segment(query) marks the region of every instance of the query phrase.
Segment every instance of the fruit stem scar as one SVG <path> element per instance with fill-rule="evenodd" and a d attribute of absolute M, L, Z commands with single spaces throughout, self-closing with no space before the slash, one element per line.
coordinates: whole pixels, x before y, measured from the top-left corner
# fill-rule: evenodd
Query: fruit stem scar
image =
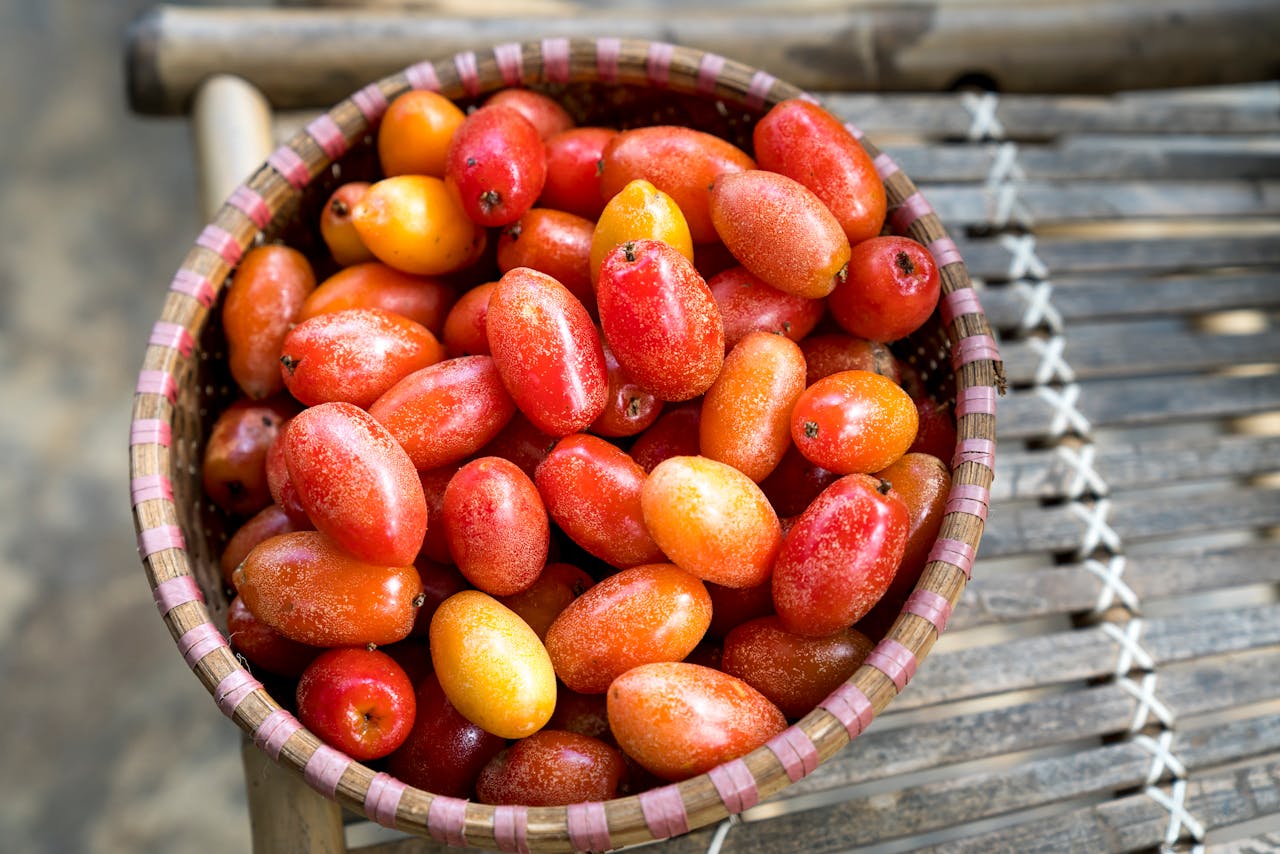
<path fill-rule="evenodd" d="M 880 479 L 877 489 L 882 495 L 887 495 L 892 488 L 892 483 L 885 479 Z"/>
<path fill-rule="evenodd" d="M 350 209 L 346 203 L 341 199 L 334 199 L 331 204 L 330 208 L 333 214 L 338 217 L 344 217 L 348 215 Z"/>
<path fill-rule="evenodd" d="M 899 251 L 895 257 L 895 262 L 898 268 L 906 275 L 912 275 L 915 271 L 915 266 L 909 255 L 903 251 Z"/>
<path fill-rule="evenodd" d="M 296 369 L 301 363 L 302 359 L 296 359 L 286 354 L 281 356 L 280 362 L 292 377 Z"/>
<path fill-rule="evenodd" d="M 628 241 L 623 245 L 624 257 L 629 262 L 634 262 L 637 260 L 635 252 L 635 245 L 634 241 Z"/>
<path fill-rule="evenodd" d="M 835 275 L 836 284 L 842 284 L 848 279 L 848 262 L 846 262 Z"/>
<path fill-rule="evenodd" d="M 505 233 L 512 241 L 516 241 L 520 238 L 522 231 L 521 223 L 517 222 L 507 228 Z"/>
<path fill-rule="evenodd" d="M 501 202 L 501 194 L 497 191 L 493 189 L 489 189 L 482 192 L 479 197 L 479 203 L 482 209 L 487 212 L 497 207 Z"/>
<path fill-rule="evenodd" d="M 804 422 L 803 427 L 804 434 L 806 438 L 816 438 L 819 432 L 819 428 L 816 422 L 810 420 Z"/>

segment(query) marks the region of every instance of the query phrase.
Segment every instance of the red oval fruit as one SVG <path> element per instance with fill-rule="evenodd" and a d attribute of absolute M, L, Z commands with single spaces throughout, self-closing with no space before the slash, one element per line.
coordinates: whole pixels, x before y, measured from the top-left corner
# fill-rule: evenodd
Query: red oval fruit
<path fill-rule="evenodd" d="M 856 370 L 833 374 L 808 387 L 797 400 L 791 416 L 791 434 L 796 447 L 811 461 L 824 468 L 841 474 L 874 472 L 887 466 L 904 454 L 915 438 L 918 427 L 918 415 L 914 402 L 896 383 L 878 374 Z"/>
<path fill-rule="evenodd" d="M 455 133 L 448 149 L 446 164 L 446 184 L 469 218 L 477 224 L 488 227 L 503 226 L 515 221 L 531 208 L 541 192 L 546 174 L 546 155 L 539 132 L 520 112 L 503 106 L 484 106 L 469 115 Z"/>
<path fill-rule="evenodd" d="M 412 728 L 416 712 L 413 686 L 401 667 L 385 653 L 374 650 L 349 648 L 328 650 L 314 660 L 300 678 L 296 693 L 299 718 L 305 726 L 329 744 L 355 759 L 368 760 L 386 756 L 402 744 Z"/>
<path fill-rule="evenodd" d="M 861 370 L 877 373 L 899 384 L 902 378 L 899 363 L 886 344 L 836 332 L 810 336 L 799 342 L 807 364 L 806 385 L 811 386 L 819 380 L 839 372 L 851 370 Z"/>
<path fill-rule="evenodd" d="M 645 472 L 651 472 L 663 460 L 676 456 L 695 456 L 699 454 L 699 446 L 701 403 L 700 399 L 667 408 L 653 424 L 639 435 L 631 445 L 630 454 Z"/>
<path fill-rule="evenodd" d="M 588 427 L 592 434 L 614 438 L 636 435 L 652 425 L 663 410 L 663 401 L 634 382 L 625 372 L 606 341 L 602 341 L 608 379 L 607 401 L 605 411 Z"/>
<path fill-rule="evenodd" d="M 778 334 L 798 342 L 805 338 L 815 327 L 825 312 L 825 305 L 821 300 L 805 298 L 781 291 L 769 285 L 740 265 L 736 265 L 717 274 L 707 282 L 719 308 L 724 323 L 726 348 L 731 349 L 750 331 L 763 331 Z"/>
<path fill-rule="evenodd" d="M 266 459 L 270 448 L 285 422 L 298 411 L 297 404 L 284 397 L 260 401 L 242 398 L 232 403 L 215 421 L 206 443 L 201 462 L 201 481 L 205 494 L 216 506 L 229 513 L 244 516 L 258 512 L 272 502 L 266 471 Z"/>
<path fill-rule="evenodd" d="M 276 535 L 301 530 L 310 529 L 310 524 L 306 521 L 300 523 L 278 504 L 272 503 L 242 524 L 228 540 L 219 557 L 219 564 L 222 576 L 226 583 L 231 584 L 234 570 L 247 556 L 257 544 Z"/>
<path fill-rule="evenodd" d="M 321 236 L 335 262 L 344 267 L 374 260 L 374 255 L 364 244 L 355 228 L 352 218 L 352 210 L 370 186 L 369 182 L 359 181 L 342 184 L 334 191 L 324 206 L 319 223 Z"/>
<path fill-rule="evenodd" d="M 549 546 L 549 524 L 546 509 L 535 485 L 515 464 L 497 457 L 484 457 L 466 463 L 451 479 L 444 493 L 441 517 L 450 551 L 459 570 L 477 588 L 494 596 L 511 595 L 527 588 L 535 581 L 545 565 Z"/>
<path fill-rule="evenodd" d="M 497 91 L 485 101 L 485 106 L 502 106 L 520 113 L 538 132 L 541 138 L 545 140 L 574 126 L 574 121 L 572 117 L 559 102 L 547 95 L 530 89 L 510 88 Z"/>
<path fill-rule="evenodd" d="M 601 160 L 604 149 L 617 132 L 613 129 L 598 127 L 577 127 L 555 134 L 545 140 L 547 174 L 539 204 L 544 207 L 565 211 L 592 220 L 597 219 L 603 210 L 607 200 L 601 188 Z"/>
<path fill-rule="evenodd" d="M 527 267 L 546 274 L 565 286 L 593 315 L 596 301 L 590 273 L 590 251 L 594 227 L 593 221 L 566 212 L 543 208 L 533 208 L 502 230 L 497 245 L 497 260 L 500 271 L 504 273 L 519 267 Z"/>
<path fill-rule="evenodd" d="M 449 357 L 472 355 L 490 355 L 486 324 L 489 299 L 497 285 L 497 281 L 482 283 L 464 292 L 451 308 L 444 321 L 442 342 Z"/>
<path fill-rule="evenodd" d="M 941 292 L 940 274 L 931 254 L 919 243 L 906 237 L 884 236 L 866 240 L 856 246 L 851 254 L 847 276 L 831 293 L 828 303 L 832 316 L 842 328 L 860 337 L 887 342 L 899 340 L 922 326 L 936 308 Z"/>
<path fill-rule="evenodd" d="M 314 273 L 307 258 L 296 250 L 281 245 L 266 245 L 248 250 L 239 264 L 228 288 L 221 315 L 228 348 L 228 366 L 233 378 L 244 393 L 252 399 L 264 399 L 284 389 L 278 362 L 283 341 L 298 316 L 303 302 L 316 285 Z"/>
<path fill-rule="evenodd" d="M 296 679 L 323 650 L 285 637 L 257 618 L 246 606 L 243 599 L 238 595 L 233 598 L 227 612 L 228 637 L 234 649 L 241 654 L 255 667 L 286 678 Z"/>
<path fill-rule="evenodd" d="M 298 317 L 299 323 L 321 314 L 356 308 L 373 308 L 397 314 L 419 323 L 437 337 L 441 335 L 445 318 L 456 299 L 455 287 L 442 278 L 411 275 L 374 260 L 344 268 L 322 282 L 305 300 Z"/>
<path fill-rule="evenodd" d="M 498 597 L 499 601 L 524 619 L 540 638 L 544 640 L 549 627 L 566 607 L 595 583 L 592 577 L 577 567 L 567 563 L 548 563 L 532 585 L 519 593 Z"/>
<path fill-rule="evenodd" d="M 625 769 L 623 758 L 616 749 L 595 738 L 571 732 L 543 729 L 515 743 L 494 758 L 480 774 L 476 788 L 479 802 L 490 804 L 519 804 L 531 806 L 556 806 L 609 800 L 616 796 L 619 781 Z"/>

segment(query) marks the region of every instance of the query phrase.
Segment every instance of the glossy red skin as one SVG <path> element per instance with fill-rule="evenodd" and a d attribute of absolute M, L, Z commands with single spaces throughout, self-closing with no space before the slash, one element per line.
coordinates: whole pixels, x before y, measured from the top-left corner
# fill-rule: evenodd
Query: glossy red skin
<path fill-rule="evenodd" d="M 296 488 L 290 478 L 285 458 L 283 436 L 288 426 L 287 421 L 269 448 L 266 459 L 266 470 L 269 488 L 273 501 L 289 518 L 297 530 L 313 530 L 314 526 L 302 504 Z"/>
<path fill-rule="evenodd" d="M 489 299 L 497 285 L 496 281 L 481 283 L 464 292 L 454 304 L 445 318 L 441 341 L 449 358 L 470 355 L 490 355 L 486 323 Z"/>
<path fill-rule="evenodd" d="M 633 382 L 623 369 L 607 343 L 602 340 L 608 379 L 607 403 L 604 411 L 588 428 L 592 434 L 613 438 L 632 436 L 644 431 L 656 421 L 663 409 L 663 401 Z"/>
<path fill-rule="evenodd" d="M 722 641 L 732 629 L 741 624 L 773 613 L 773 605 L 771 579 L 767 579 L 758 585 L 742 588 L 732 588 L 708 582 L 706 586 L 713 605 L 713 617 L 707 633 L 708 638 Z"/>
<path fill-rule="evenodd" d="M 338 402 L 309 407 L 291 420 L 284 436 L 284 454 L 289 477 L 311 522 L 354 556 L 369 562 L 408 567 L 421 549 L 427 525 L 427 506 L 419 477 L 410 457 L 393 437 L 373 416 L 351 404 Z"/>
<path fill-rule="evenodd" d="M 685 401 L 704 393 L 715 379 L 724 360 L 724 328 L 715 299 L 692 263 L 667 243 L 643 238 L 617 246 L 606 255 L 596 287 L 602 332 L 624 371 L 640 386 L 664 401 Z"/>
<path fill-rule="evenodd" d="M 590 251 L 594 226 L 594 221 L 569 213 L 546 208 L 532 208 L 515 222 L 503 229 L 497 243 L 497 258 L 499 270 L 504 273 L 519 267 L 527 267 L 549 275 L 568 289 L 594 317 L 596 300 L 590 272 Z"/>
<path fill-rule="evenodd" d="M 644 523 L 640 495 L 647 475 L 626 452 L 605 440 L 588 434 L 579 433 L 562 438 L 536 471 L 535 482 L 552 519 L 571 539 L 591 554 L 619 569 L 667 559 L 650 536 Z"/>
<path fill-rule="evenodd" d="M 518 268 L 504 274 L 490 297 L 486 322 L 488 338 L 493 357 L 504 384 L 519 408 L 539 430 L 558 437 L 586 429 L 605 409 L 608 384 L 607 373 L 600 336 L 581 302 L 553 278 L 528 268 Z"/>
<path fill-rule="evenodd" d="M 386 756 L 402 744 L 413 726 L 416 710 L 413 686 L 401 667 L 384 652 L 359 648 L 328 650 L 315 659 L 303 674 L 296 689 L 299 719 L 309 729 L 330 745 L 356 759 L 369 760 Z"/>
<path fill-rule="evenodd" d="M 446 184 L 471 221 L 486 227 L 500 227 L 514 222 L 530 209 L 542 191 L 547 169 L 545 149 L 538 131 L 520 112 L 500 105 L 482 107 L 469 115 L 453 136 L 446 158 Z"/>
<path fill-rule="evenodd" d="M 453 557 L 449 550 L 447 537 L 441 519 L 444 492 L 449 482 L 462 464 L 456 463 L 438 468 L 419 472 L 419 478 L 427 505 L 429 522 L 419 557 L 441 564 L 453 565 Z"/>
<path fill-rule="evenodd" d="M 761 488 L 780 517 L 794 516 L 800 513 L 828 486 L 841 476 L 811 462 L 792 444 L 771 474 L 760 483 Z"/>
<path fill-rule="evenodd" d="M 540 430 L 522 413 L 518 411 L 498 435 L 478 452 L 476 456 L 496 456 L 509 460 L 514 463 L 532 479 L 535 475 L 538 465 L 545 459 L 557 442 L 558 438 Z"/>
<path fill-rule="evenodd" d="M 422 325 L 438 338 L 442 334 L 444 320 L 457 298 L 456 287 L 443 277 L 418 276 L 400 271 L 376 261 L 351 265 L 337 272 L 321 283 L 306 299 L 299 314 L 299 323 L 321 314 L 356 308 L 373 308 L 395 313 Z"/>
<path fill-rule="evenodd" d="M 806 385 L 812 385 L 819 380 L 836 373 L 849 370 L 865 370 L 882 375 L 898 383 L 901 379 L 901 370 L 897 359 L 884 343 L 861 338 L 844 333 L 836 332 L 809 336 L 799 343 L 806 359 L 807 371 Z"/>
<path fill-rule="evenodd" d="M 753 146 L 760 168 L 784 174 L 806 186 L 826 204 L 838 221 L 852 245 L 876 236 L 881 232 L 886 213 L 886 193 L 872 159 L 851 132 L 831 113 L 810 101 L 799 98 L 786 100 L 776 105 L 758 121 L 753 131 Z"/>
<path fill-rule="evenodd" d="M 278 362 L 283 340 L 296 321 L 303 302 L 316 285 L 314 273 L 307 258 L 295 249 L 277 245 L 265 245 L 248 251 L 239 264 L 228 288 L 221 315 L 228 348 L 228 366 L 233 378 L 244 393 L 252 399 L 263 399 L 279 392 L 284 388 Z"/>
<path fill-rule="evenodd" d="M 728 141 L 704 132 L 681 126 L 647 126 L 624 131 L 616 136 L 603 151 L 601 185 L 606 198 L 613 196 L 633 179 L 645 179 L 674 199 L 684 215 L 695 243 L 715 242 L 718 238 L 709 210 L 709 188 L 719 175 L 756 168 L 755 160 Z"/>
<path fill-rule="evenodd" d="M 472 794 L 476 780 L 486 764 L 506 746 L 506 740 L 487 732 L 461 715 L 448 700 L 435 676 L 431 675 L 419 683 L 416 695 L 417 714 L 412 729 L 400 748 L 386 758 L 387 771 L 403 782 L 429 792 L 450 797 L 469 798 Z"/>
<path fill-rule="evenodd" d="M 411 635 L 424 638 L 429 634 L 430 620 L 441 603 L 456 593 L 469 588 L 470 584 L 457 568 L 451 564 L 438 562 L 419 556 L 415 563 L 421 582 L 424 597 L 419 607 Z M 439 523 L 432 527 L 443 528 Z"/>
<path fill-rule="evenodd" d="M 423 326 L 402 316 L 377 309 L 348 309 L 319 315 L 301 323 L 288 333 L 282 346 L 280 363 L 285 385 L 293 396 L 308 406 L 341 400 L 365 409 L 390 387 L 409 374 L 444 359 L 444 349 L 434 335 Z"/>
<path fill-rule="evenodd" d="M 644 664 L 620 676 L 609 688 L 607 704 L 611 729 L 620 747 L 648 771 L 667 781 L 679 781 L 705 772 L 726 761 L 746 755 L 786 728 L 786 717 L 760 693 L 737 678 L 710 668 L 682 662 Z"/>
<path fill-rule="evenodd" d="M 219 560 L 222 577 L 227 584 L 231 584 L 234 570 L 257 544 L 276 535 L 311 528 L 309 521 L 304 519 L 301 524 L 278 504 L 272 503 L 239 526 L 223 548 Z"/>
<path fill-rule="evenodd" d="M 829 296 L 828 305 L 832 316 L 841 327 L 856 336 L 886 342 L 897 341 L 915 331 L 932 315 L 940 298 L 941 284 L 939 272 L 931 254 L 919 242 L 900 236 L 883 236 L 863 241 L 854 248 L 850 257 L 848 275 Z"/>
<path fill-rule="evenodd" d="M 540 639 L 545 639 L 546 632 L 559 614 L 573 601 L 594 584 L 594 579 L 580 568 L 567 563 L 554 562 L 547 564 L 532 585 L 524 590 L 509 596 L 498 597 L 500 602 L 520 616 L 533 629 Z"/>
<path fill-rule="evenodd" d="M 492 358 L 488 356 L 465 356 L 439 362 L 407 375 L 374 401 L 367 411 L 381 422 L 406 451 L 417 469 L 425 471 L 461 461 L 495 438 L 516 413 L 516 403 L 507 392 Z"/>
<path fill-rule="evenodd" d="M 417 600 L 423 590 L 414 566 L 386 566 L 357 560 L 340 549 L 334 542 L 319 532 L 305 531 L 278 535 L 259 544 L 233 573 L 233 583 L 246 606 L 263 622 L 290 640 L 321 647 L 383 645 L 401 640 L 410 634 L 417 609 Z"/>
<path fill-rule="evenodd" d="M 573 118 L 556 100 L 545 94 L 527 89 L 512 88 L 500 90 L 486 100 L 485 106 L 501 106 L 516 110 L 536 128 L 541 138 L 545 140 L 554 135 L 571 129 L 575 124 Z"/>
<path fill-rule="evenodd" d="M 240 516 L 248 516 L 264 508 L 272 502 L 266 471 L 266 456 L 282 425 L 299 410 L 297 404 L 281 396 L 261 401 L 242 398 L 232 403 L 215 421 L 204 449 L 201 466 L 202 485 L 206 496 L 225 512 Z"/>
<path fill-rule="evenodd" d="M 887 378 L 870 372 L 853 370 L 833 374 L 808 387 L 800 396 L 792 412 L 791 421 L 792 440 L 804 456 L 819 466 L 841 474 L 873 472 L 885 467 L 904 454 L 914 440 L 918 427 L 918 414 L 914 403 L 900 387 Z"/>
<path fill-rule="evenodd" d="M 882 481 L 868 475 L 856 474 L 841 478 L 825 490 L 797 519 L 783 541 L 774 569 L 772 585 L 775 609 L 785 630 L 809 637 L 822 637 L 851 626 L 867 614 L 886 592 L 903 557 L 910 517 L 905 502 L 893 492 L 881 493 Z"/>
<path fill-rule="evenodd" d="M 823 637 L 808 637 L 787 631 L 775 614 L 739 625 L 725 637 L 721 667 L 726 672 L 741 679 L 759 691 L 772 702 L 789 718 L 798 719 L 811 711 L 854 673 L 873 648 L 873 643 L 859 631 L 848 627 Z"/>
<path fill-rule="evenodd" d="M 604 692 L 615 678 L 638 665 L 662 661 L 679 661 L 689 654 L 704 636 L 711 619 L 712 603 L 701 580 L 669 563 L 655 563 L 625 569 L 598 582 L 567 607 L 552 624 L 544 641 L 559 679 L 572 690 L 582 693 Z"/>
<path fill-rule="evenodd" d="M 607 201 L 601 187 L 601 159 L 605 148 L 617 133 L 614 129 L 595 127 L 576 127 L 556 134 L 545 139 L 547 174 L 538 204 L 544 207 L 561 210 L 593 220 L 599 217 Z"/>
<path fill-rule="evenodd" d="M 245 604 L 241 597 L 237 596 L 232 600 L 227 613 L 228 637 L 234 649 L 245 657 L 252 666 L 286 678 L 298 679 L 307 666 L 324 650 L 288 639 L 255 617 Z"/>
<path fill-rule="evenodd" d="M 764 331 L 779 334 L 797 342 L 805 338 L 818 324 L 826 310 L 823 301 L 789 294 L 772 287 L 739 264 L 717 274 L 706 282 L 719 308 L 724 324 L 726 349 L 730 349 L 751 331 Z"/>
<path fill-rule="evenodd" d="M 545 565 L 549 548 L 550 530 L 546 509 L 535 485 L 515 463 L 496 457 L 483 457 L 465 464 L 453 477 L 446 488 L 440 517 L 454 562 L 472 586 L 493 596 L 505 596 L 520 592 L 533 584 Z"/>
<path fill-rule="evenodd" d="M 480 774 L 476 787 L 478 801 L 488 804 L 517 804 L 531 806 L 559 806 L 585 802 L 599 802 L 614 798 L 625 767 L 622 755 L 617 749 L 597 739 L 576 733 L 551 729 L 544 729 L 517 742 L 494 758 Z"/>
<path fill-rule="evenodd" d="M 695 400 L 678 406 L 668 407 L 656 421 L 636 438 L 631 447 L 630 452 L 633 458 L 646 472 L 650 472 L 662 461 L 674 456 L 692 456 L 699 453 L 699 440 L 701 401 Z"/>
<path fill-rule="evenodd" d="M 344 267 L 374 260 L 374 255 L 364 244 L 355 228 L 351 215 L 352 210 L 370 186 L 369 182 L 360 181 L 345 183 L 336 188 L 327 201 L 322 211 L 319 223 L 322 238 L 336 263 Z"/>
<path fill-rule="evenodd" d="M 940 403 L 928 397 L 916 397 L 915 401 L 919 423 L 916 439 L 908 449 L 908 453 L 913 452 L 926 453 L 943 460 L 949 460 L 955 453 L 958 438 L 957 429 L 952 406 L 946 403 Z"/>

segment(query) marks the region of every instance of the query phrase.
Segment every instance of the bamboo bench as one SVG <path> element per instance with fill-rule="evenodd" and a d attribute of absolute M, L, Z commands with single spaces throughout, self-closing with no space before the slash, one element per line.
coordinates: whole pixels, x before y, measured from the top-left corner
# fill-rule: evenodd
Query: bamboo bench
<path fill-rule="evenodd" d="M 668 851 L 1127 851 L 1161 849 L 1243 852 L 1280 850 L 1280 304 L 1280 84 L 1274 82 L 1074 96 L 964 92 L 941 94 L 823 92 L 824 102 L 867 132 L 919 184 L 959 244 L 999 339 L 1010 388 L 998 405 L 999 446 L 989 519 L 974 576 L 944 635 L 909 686 L 872 728 L 808 777 L 732 821 L 665 842 Z M 306 850 L 407 854 L 444 848 L 430 840 L 404 838 L 342 813 L 248 745 L 244 754 L 255 845 L 259 851 Z M 202 179 L 213 202 L 308 115 L 272 111 L 270 88 L 218 77 L 193 90 Z"/>

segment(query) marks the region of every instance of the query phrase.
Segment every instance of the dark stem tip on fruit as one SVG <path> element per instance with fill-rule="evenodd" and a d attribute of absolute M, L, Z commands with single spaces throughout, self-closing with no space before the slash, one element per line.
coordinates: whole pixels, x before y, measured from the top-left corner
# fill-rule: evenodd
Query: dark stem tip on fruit
<path fill-rule="evenodd" d="M 341 199 L 335 199 L 331 203 L 330 208 L 333 214 L 338 217 L 345 217 L 349 214 L 350 210 L 349 206 Z"/>
<path fill-rule="evenodd" d="M 888 480 L 881 478 L 877 487 L 877 490 L 883 495 L 887 495 L 892 488 L 892 484 Z"/>
<path fill-rule="evenodd" d="M 479 203 L 482 210 L 488 212 L 499 206 L 502 200 L 501 194 L 497 191 L 493 189 L 489 189 L 482 192 L 479 197 Z"/>
<path fill-rule="evenodd" d="M 626 261 L 630 262 L 634 262 L 638 259 L 635 253 L 635 241 L 628 241 L 623 244 L 623 250 Z"/>
<path fill-rule="evenodd" d="M 292 375 L 301 363 L 302 359 L 296 359 L 286 354 L 281 356 L 280 361 L 286 370 Z"/>
<path fill-rule="evenodd" d="M 819 428 L 817 423 L 813 421 L 805 421 L 803 425 L 803 431 L 806 438 L 812 439 L 817 437 L 819 432 Z"/>
<path fill-rule="evenodd" d="M 412 603 L 415 608 L 419 608 L 425 603 L 426 599 L 426 593 L 422 592 L 415 597 Z"/>
<path fill-rule="evenodd" d="M 602 177 L 605 166 L 605 162 L 603 158 L 601 158 L 596 161 L 596 177 Z"/>
<path fill-rule="evenodd" d="M 522 232 L 522 226 L 518 221 L 507 228 L 504 233 L 513 241 L 517 241 L 520 237 Z"/>
<path fill-rule="evenodd" d="M 376 651 L 377 647 L 376 643 L 371 641 L 366 644 L 366 649 L 371 652 Z"/>
<path fill-rule="evenodd" d="M 906 275 L 912 275 L 915 271 L 915 265 L 908 253 L 904 251 L 898 251 L 895 256 L 895 265 Z"/>
<path fill-rule="evenodd" d="M 637 396 L 633 396 L 628 399 L 626 410 L 628 417 L 633 418 L 637 417 L 639 415 L 641 406 L 641 398 Z"/>
<path fill-rule="evenodd" d="M 478 160 L 474 157 L 468 157 L 465 162 L 466 167 L 474 167 L 478 165 Z"/>
<path fill-rule="evenodd" d="M 842 284 L 848 279 L 848 263 L 846 262 L 835 275 L 836 284 Z"/>

